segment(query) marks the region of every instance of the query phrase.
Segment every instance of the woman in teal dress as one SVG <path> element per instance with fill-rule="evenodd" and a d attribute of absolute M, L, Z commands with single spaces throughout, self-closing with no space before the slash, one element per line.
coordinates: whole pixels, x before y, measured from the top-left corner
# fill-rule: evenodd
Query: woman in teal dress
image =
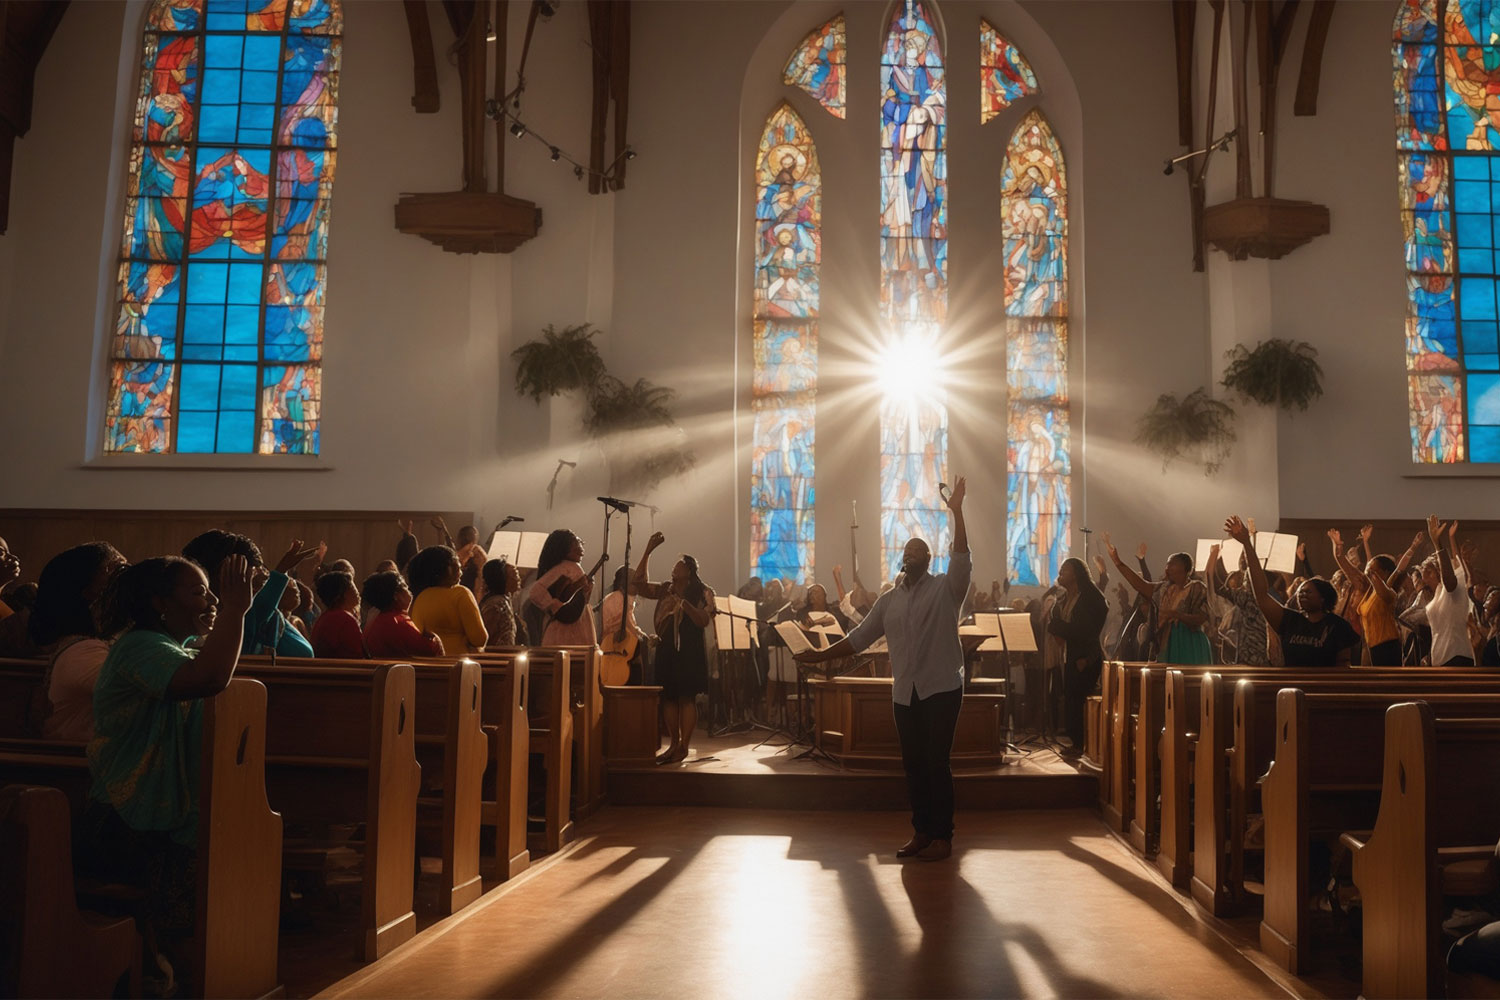
<path fill-rule="evenodd" d="M 1153 603 L 1155 661 L 1183 665 L 1206 665 L 1212 663 L 1212 650 L 1204 629 L 1208 620 L 1208 592 L 1203 582 L 1193 578 L 1193 558 L 1185 552 L 1175 553 L 1167 562 L 1164 580 L 1152 583 L 1143 579 L 1120 559 L 1118 552 L 1106 531 L 1104 539 L 1109 556 L 1130 586 Z"/>
<path fill-rule="evenodd" d="M 88 808 L 78 826 L 78 867 L 88 874 L 138 885 L 146 891 L 145 904 L 137 915 L 147 946 L 169 983 L 172 965 L 161 958 L 164 949 L 193 935 L 203 701 L 226 689 L 240 655 L 245 616 L 252 602 L 252 568 L 242 555 L 223 560 L 217 595 L 199 566 L 179 557 L 151 558 L 121 571 L 106 594 L 106 628 L 110 634 L 121 632 L 101 667 L 94 691 L 95 736 L 87 748 L 92 782 Z"/>

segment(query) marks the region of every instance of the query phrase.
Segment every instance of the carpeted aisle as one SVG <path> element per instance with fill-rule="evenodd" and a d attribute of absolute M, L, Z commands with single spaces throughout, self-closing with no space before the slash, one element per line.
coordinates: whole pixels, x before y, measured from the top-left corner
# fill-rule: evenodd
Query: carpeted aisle
<path fill-rule="evenodd" d="M 583 841 L 557 862 L 491 894 L 385 959 L 324 991 L 323 997 L 642 997 L 685 998 L 1062 996 L 1282 997 L 1288 995 L 1186 911 L 1087 811 L 960 813 L 955 855 L 945 863 L 897 862 L 892 851 L 909 833 L 902 814 L 613 807 L 588 824 Z"/>

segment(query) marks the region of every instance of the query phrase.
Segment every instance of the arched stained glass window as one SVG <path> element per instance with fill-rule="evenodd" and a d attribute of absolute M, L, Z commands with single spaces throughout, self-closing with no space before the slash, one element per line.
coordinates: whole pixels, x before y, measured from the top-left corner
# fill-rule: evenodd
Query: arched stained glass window
<path fill-rule="evenodd" d="M 1473 0 L 1448 0 L 1442 25 L 1438 22 L 1436 0 L 1402 0 L 1395 20 L 1393 52 L 1400 193 L 1407 274 L 1406 361 L 1412 461 L 1420 463 L 1500 462 L 1500 304 L 1500 260 L 1500 162 L 1495 153 L 1500 135 L 1491 117 L 1498 109 L 1492 87 L 1500 72 L 1500 49 L 1493 46 L 1500 8 Z"/>
<path fill-rule="evenodd" d="M 1024 117 L 1008 144 L 1002 183 L 1002 219 L 1007 327 L 1007 535 L 1008 575 L 1011 583 L 1048 586 L 1070 550 L 1070 445 L 1068 395 L 1067 249 L 1068 223 L 1066 177 L 1061 149 L 1041 112 L 1033 110 Z"/>
<path fill-rule="evenodd" d="M 1005 38 L 986 20 L 980 19 L 980 63 L 981 91 L 980 114 L 981 124 L 988 122 L 1021 97 L 1038 93 L 1038 84 L 1032 68 L 1017 48 Z"/>
<path fill-rule="evenodd" d="M 940 387 L 922 393 L 917 369 L 934 366 L 937 339 L 946 318 L 947 290 L 946 82 L 940 43 L 927 7 L 918 0 L 906 0 L 896 6 L 884 43 L 880 68 L 881 100 L 881 230 L 880 321 L 889 354 L 886 366 L 914 377 L 891 379 L 880 411 L 882 563 L 888 580 L 898 573 L 905 541 L 916 535 L 927 540 L 932 550 L 932 572 L 944 572 L 950 547 L 950 526 L 938 490 L 946 475 L 948 416 Z"/>
<path fill-rule="evenodd" d="M 763 579 L 811 580 L 813 571 L 814 517 L 814 427 L 818 352 L 819 268 L 821 257 L 821 177 L 815 146 L 802 118 L 784 101 L 768 118 L 756 155 L 756 230 L 752 391 L 753 439 L 751 478 L 751 572 Z"/>
<path fill-rule="evenodd" d="M 783 83 L 798 87 L 811 95 L 834 116 L 841 119 L 845 117 L 846 73 L 846 30 L 844 17 L 841 13 L 807 35 L 795 48 L 783 69 Z"/>
<path fill-rule="evenodd" d="M 119 307 L 111 345 L 104 451 L 108 452 L 318 453 L 319 443 L 325 251 L 333 171 L 341 18 L 338 0 L 154 0 L 146 16 L 143 59 L 130 160 L 119 277 Z"/>

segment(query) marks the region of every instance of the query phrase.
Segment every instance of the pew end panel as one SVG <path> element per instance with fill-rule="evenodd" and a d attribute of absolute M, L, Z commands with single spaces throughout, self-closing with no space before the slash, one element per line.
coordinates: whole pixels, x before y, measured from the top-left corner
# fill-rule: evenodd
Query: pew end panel
<path fill-rule="evenodd" d="M 205 706 L 198 851 L 197 946 L 199 952 L 193 992 L 198 996 L 247 998 L 273 995 L 280 991 L 277 966 L 283 836 L 282 817 L 270 808 L 266 794 L 265 763 L 267 689 L 258 681 L 237 677 Z"/>
<path fill-rule="evenodd" d="M 454 913 L 478 899 L 483 890 L 480 868 L 480 842 L 482 788 L 489 743 L 482 729 L 482 669 L 473 659 L 463 659 L 449 671 L 445 734 L 448 740 L 444 757 L 443 836 L 442 866 L 444 891 L 441 907 L 446 914 Z"/>
<path fill-rule="evenodd" d="M 1185 678 L 1181 670 L 1170 670 L 1166 677 L 1161 759 L 1161 786 L 1162 794 L 1160 830 L 1156 862 L 1158 868 L 1174 887 L 1184 889 L 1189 887 L 1192 871 L 1190 854 L 1191 814 L 1191 774 L 1189 770 L 1197 724 L 1195 709 L 1199 700 L 1187 697 Z"/>
<path fill-rule="evenodd" d="M 416 841 L 416 804 L 420 791 L 420 769 L 415 756 L 415 672 L 411 664 L 383 664 L 375 670 L 370 727 L 370 751 L 367 800 L 372 818 L 366 829 L 365 884 L 362 896 L 364 937 L 360 957 L 366 961 L 377 960 L 415 935 L 416 920 L 412 905 Z"/>

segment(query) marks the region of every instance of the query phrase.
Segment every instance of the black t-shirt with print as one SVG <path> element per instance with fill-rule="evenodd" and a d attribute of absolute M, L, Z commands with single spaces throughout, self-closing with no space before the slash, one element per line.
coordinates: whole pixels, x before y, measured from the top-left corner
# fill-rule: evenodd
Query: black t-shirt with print
<path fill-rule="evenodd" d="M 1335 614 L 1326 613 L 1315 623 L 1299 612 L 1284 608 L 1279 632 L 1285 666 L 1290 667 L 1331 667 L 1336 665 L 1340 652 L 1360 642 L 1358 635 L 1345 619 Z"/>

